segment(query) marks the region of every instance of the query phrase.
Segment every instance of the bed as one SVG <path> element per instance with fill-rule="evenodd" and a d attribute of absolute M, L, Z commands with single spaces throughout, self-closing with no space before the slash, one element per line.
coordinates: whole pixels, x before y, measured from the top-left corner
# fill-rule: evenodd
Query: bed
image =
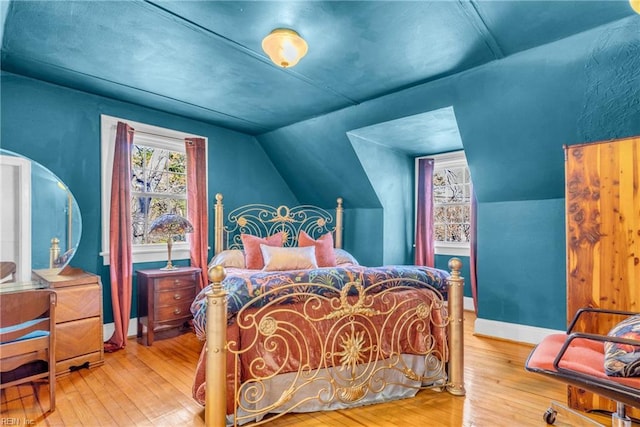
<path fill-rule="evenodd" d="M 193 397 L 205 407 L 206 424 L 210 426 L 258 424 L 287 413 L 338 409 L 411 397 L 423 388 L 464 396 L 463 367 L 463 331 L 461 262 L 454 258 L 449 263 L 450 272 L 421 266 L 364 267 L 342 247 L 343 206 L 340 197 L 334 215 L 321 208 L 307 205 L 292 207 L 282 206 L 248 205 L 232 210 L 225 219 L 221 194 L 216 194 L 214 256 L 209 266 L 209 277 L 212 283 L 200 292 L 191 306 L 196 334 L 206 341 L 197 366 L 193 387 Z"/>

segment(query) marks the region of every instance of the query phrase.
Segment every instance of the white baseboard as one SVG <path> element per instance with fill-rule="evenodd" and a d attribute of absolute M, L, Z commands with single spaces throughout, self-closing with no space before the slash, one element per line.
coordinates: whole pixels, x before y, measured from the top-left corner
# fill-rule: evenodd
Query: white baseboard
<path fill-rule="evenodd" d="M 477 318 L 474 327 L 474 334 L 524 343 L 533 344 L 537 344 L 545 337 L 551 334 L 558 333 L 567 333 L 563 330 L 556 330 L 531 326 L 497 321 L 479 318 Z"/>
<path fill-rule="evenodd" d="M 104 342 L 110 339 L 115 330 L 115 323 L 103 324 L 103 332 Z M 131 318 L 129 324 L 127 336 L 130 337 L 135 337 L 137 334 L 137 324 L 138 318 Z"/>
<path fill-rule="evenodd" d="M 463 300 L 463 309 L 466 311 L 475 311 L 475 307 L 473 302 L 473 298 L 471 297 L 464 297 Z"/>
<path fill-rule="evenodd" d="M 561 330 L 556 330 L 531 326 L 504 322 L 486 319 L 477 318 L 473 328 L 474 334 L 513 341 L 531 344 L 537 344 L 546 336 L 555 333 L 564 333 L 567 331 Z M 115 329 L 115 323 L 103 324 L 104 341 L 109 340 Z M 137 334 L 137 317 L 130 319 L 128 331 L 128 337 L 135 337 Z M 463 304 L 464 310 L 470 311 L 474 311 L 473 299 L 469 297 L 464 297 Z"/>

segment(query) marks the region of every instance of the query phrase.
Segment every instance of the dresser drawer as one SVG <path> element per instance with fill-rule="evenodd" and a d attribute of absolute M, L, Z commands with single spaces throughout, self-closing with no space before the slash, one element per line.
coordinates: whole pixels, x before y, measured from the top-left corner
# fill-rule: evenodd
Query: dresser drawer
<path fill-rule="evenodd" d="M 156 291 L 163 291 L 170 290 L 178 288 L 194 286 L 195 284 L 195 278 L 193 274 L 189 275 L 176 275 L 169 277 L 165 277 L 156 279 Z"/>
<path fill-rule="evenodd" d="M 100 286 L 94 285 L 83 285 L 56 289 L 57 298 L 56 315 L 56 323 L 61 323 L 73 320 L 97 316 L 101 315 L 101 290 Z"/>
<path fill-rule="evenodd" d="M 156 322 L 163 322 L 175 320 L 179 320 L 191 317 L 190 306 L 192 301 L 186 301 L 182 303 L 160 307 L 156 307 Z"/>
<path fill-rule="evenodd" d="M 56 363 L 56 376 L 58 377 L 67 375 L 71 372 L 72 368 L 83 367 L 93 367 L 105 364 L 103 354 L 100 350 L 95 352 L 86 354 L 69 359 L 64 360 Z"/>
<path fill-rule="evenodd" d="M 193 285 L 189 287 L 179 288 L 169 291 L 156 292 L 155 297 L 155 306 L 158 307 L 169 305 L 173 305 L 180 304 L 184 302 L 188 302 L 191 303 L 195 297 L 195 286 Z"/>
<path fill-rule="evenodd" d="M 96 352 L 100 352 L 101 347 L 103 346 L 102 337 L 102 326 L 100 317 L 94 317 L 70 322 L 62 323 L 56 325 L 56 360 L 59 361 L 77 356 Z"/>

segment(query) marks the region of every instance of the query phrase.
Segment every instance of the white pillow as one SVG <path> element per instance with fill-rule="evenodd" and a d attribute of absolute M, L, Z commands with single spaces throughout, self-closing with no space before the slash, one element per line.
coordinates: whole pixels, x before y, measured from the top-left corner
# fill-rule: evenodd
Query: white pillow
<path fill-rule="evenodd" d="M 347 264 L 358 265 L 360 264 L 358 262 L 353 255 L 346 251 L 347 250 L 335 248 L 334 251 L 336 258 L 336 262 L 338 266 Z"/>
<path fill-rule="evenodd" d="M 215 265 L 220 265 L 224 267 L 245 268 L 245 259 L 243 250 L 234 249 L 232 250 L 224 250 L 214 257 L 210 262 L 208 266 L 209 268 Z"/>
<path fill-rule="evenodd" d="M 260 244 L 261 251 L 263 256 L 265 266 L 262 270 L 267 271 L 298 270 L 305 269 L 313 269 L 318 268 L 316 259 L 314 246 L 304 247 L 277 247 Z"/>

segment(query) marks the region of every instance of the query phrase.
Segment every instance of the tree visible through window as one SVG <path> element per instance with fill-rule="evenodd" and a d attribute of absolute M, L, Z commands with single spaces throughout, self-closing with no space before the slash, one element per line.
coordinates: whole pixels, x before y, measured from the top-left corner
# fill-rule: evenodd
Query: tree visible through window
<path fill-rule="evenodd" d="M 436 243 L 443 242 L 468 243 L 470 238 L 471 190 L 471 183 L 469 169 L 465 166 L 439 167 L 436 161 L 433 178 L 434 224 L 434 239 Z"/>
<path fill-rule="evenodd" d="M 149 244 L 161 242 L 164 237 L 148 233 L 149 228 L 153 221 L 161 215 L 167 213 L 175 213 L 185 217 L 187 209 L 186 153 L 138 144 L 134 141 L 132 156 L 131 208 L 133 231 L 133 244 Z M 174 241 L 184 241 L 186 236 L 174 236 Z"/>

